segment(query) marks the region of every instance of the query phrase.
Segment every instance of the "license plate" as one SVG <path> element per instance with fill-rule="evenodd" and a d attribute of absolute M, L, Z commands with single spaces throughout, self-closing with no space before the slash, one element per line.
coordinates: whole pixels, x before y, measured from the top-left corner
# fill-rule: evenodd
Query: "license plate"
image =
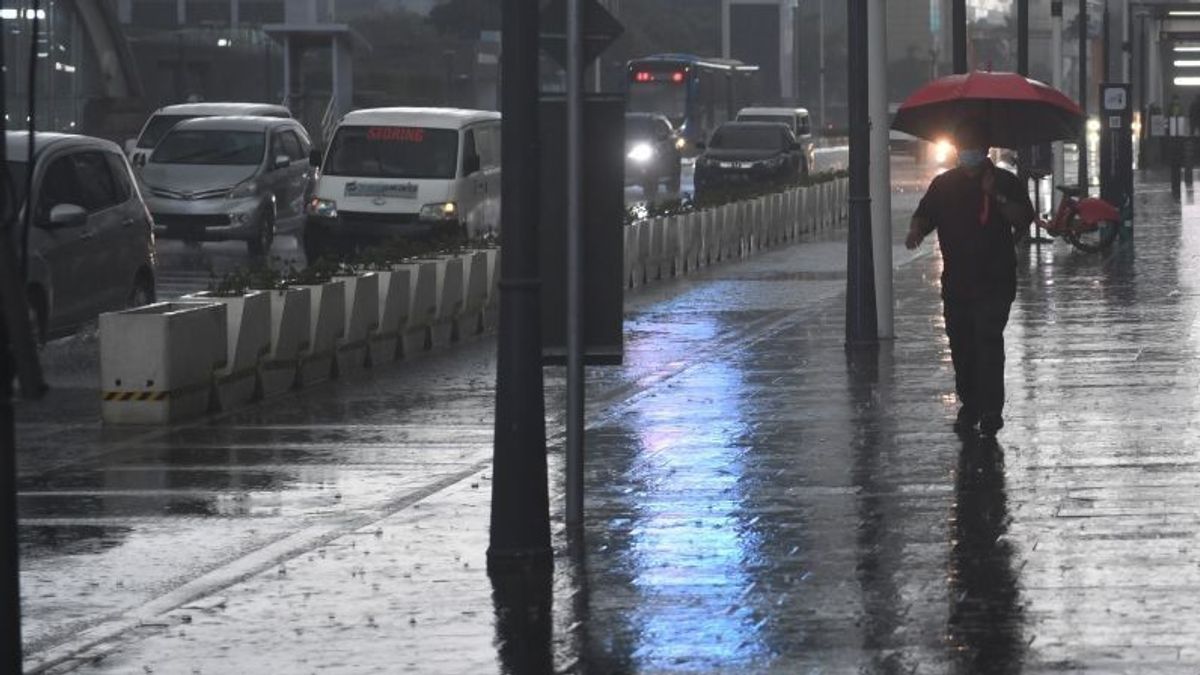
<path fill-rule="evenodd" d="M 753 167 L 753 162 L 721 162 L 720 165 L 721 168 L 746 169 L 749 169 Z"/>
<path fill-rule="evenodd" d="M 413 199 L 417 197 L 418 188 L 416 184 L 371 183 L 357 182 L 346 183 L 344 194 L 348 197 L 377 197 L 390 198 Z"/>

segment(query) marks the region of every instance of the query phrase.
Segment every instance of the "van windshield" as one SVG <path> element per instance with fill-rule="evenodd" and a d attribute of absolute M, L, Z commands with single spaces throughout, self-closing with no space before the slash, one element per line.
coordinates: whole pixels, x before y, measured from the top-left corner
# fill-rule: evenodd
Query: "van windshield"
<path fill-rule="evenodd" d="M 743 125 L 739 124 L 721 126 L 712 136 L 710 147 L 720 149 L 769 150 L 781 150 L 785 148 L 785 132 L 775 126 L 752 124 Z"/>
<path fill-rule="evenodd" d="M 183 129 L 170 132 L 157 147 L 149 159 L 149 163 L 166 164 L 220 165 L 258 165 L 263 161 L 265 146 L 265 134 L 261 131 L 242 131 L 211 129 L 196 130 Z"/>
<path fill-rule="evenodd" d="M 746 122 L 759 122 L 783 124 L 793 129 L 794 118 L 784 115 L 748 114 L 738 116 L 737 121 Z"/>
<path fill-rule="evenodd" d="M 143 149 L 154 149 L 165 135 L 179 123 L 196 117 L 189 115 L 155 115 L 148 122 L 137 143 L 137 147 Z"/>
<path fill-rule="evenodd" d="M 343 126 L 338 130 L 330 147 L 323 171 L 325 175 L 363 177 L 429 179 L 446 179 L 455 177 L 457 168 L 458 134 L 457 130 L 390 126 Z"/>

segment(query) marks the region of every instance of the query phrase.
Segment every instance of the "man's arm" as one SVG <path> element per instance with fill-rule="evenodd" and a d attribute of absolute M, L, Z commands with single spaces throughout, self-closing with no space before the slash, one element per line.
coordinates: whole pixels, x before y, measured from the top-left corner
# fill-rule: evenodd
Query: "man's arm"
<path fill-rule="evenodd" d="M 911 219 L 908 233 L 905 240 L 906 249 L 912 250 L 918 247 L 926 236 L 936 229 L 936 225 L 931 216 L 933 211 L 932 204 L 938 183 L 936 178 L 930 186 L 920 202 L 917 209 Z"/>
<path fill-rule="evenodd" d="M 991 195 L 999 207 L 999 211 L 1004 221 L 1012 228 L 1015 238 L 1019 241 L 1027 234 L 1029 224 L 1034 220 L 1036 214 L 1026 189 L 1022 185 L 1021 181 L 1006 171 L 1003 177 L 998 178 L 994 175 L 985 175 L 984 190 Z M 1000 171 L 993 168 L 993 172 Z"/>

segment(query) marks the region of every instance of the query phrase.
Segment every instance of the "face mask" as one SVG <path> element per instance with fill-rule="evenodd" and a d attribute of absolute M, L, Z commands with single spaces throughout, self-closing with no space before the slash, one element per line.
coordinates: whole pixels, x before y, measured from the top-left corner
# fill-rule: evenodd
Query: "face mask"
<path fill-rule="evenodd" d="M 958 151 L 958 165 L 964 168 L 973 169 L 981 166 L 987 156 L 986 150 L 981 149 L 963 149 Z"/>

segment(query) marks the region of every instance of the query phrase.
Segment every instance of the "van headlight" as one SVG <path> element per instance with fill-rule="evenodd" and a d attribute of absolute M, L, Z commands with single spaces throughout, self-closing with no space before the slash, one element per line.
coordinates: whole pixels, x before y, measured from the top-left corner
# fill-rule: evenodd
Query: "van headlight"
<path fill-rule="evenodd" d="M 650 161 L 654 156 L 655 152 L 653 147 L 647 143 L 640 143 L 633 146 L 628 153 L 627 157 L 635 162 L 642 163 Z"/>
<path fill-rule="evenodd" d="M 308 213 L 311 215 L 328 218 L 335 218 L 338 216 L 337 205 L 334 200 L 323 199 L 314 197 L 308 205 Z"/>
<path fill-rule="evenodd" d="M 421 208 L 419 214 L 419 219 L 427 221 L 451 221 L 456 219 L 458 214 L 455 201 L 425 204 Z"/>
<path fill-rule="evenodd" d="M 246 181 L 234 187 L 228 194 L 228 199 L 241 199 L 253 197 L 258 194 L 258 187 L 256 181 Z"/>

